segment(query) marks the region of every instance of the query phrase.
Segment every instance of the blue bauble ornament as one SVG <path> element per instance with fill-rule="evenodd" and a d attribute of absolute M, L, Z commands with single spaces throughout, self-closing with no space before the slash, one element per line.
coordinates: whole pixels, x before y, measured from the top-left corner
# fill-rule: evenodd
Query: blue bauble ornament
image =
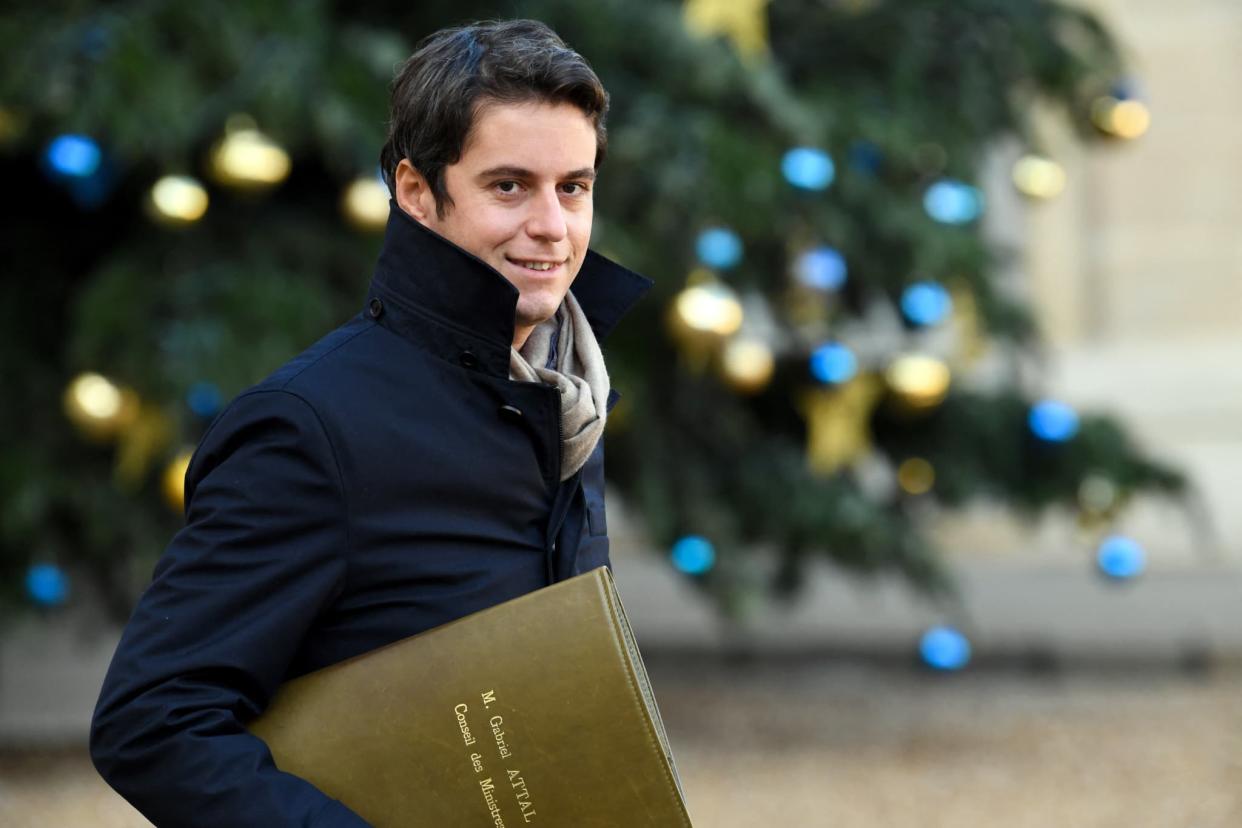
<path fill-rule="evenodd" d="M 694 575 L 701 575 L 711 570 L 715 564 L 716 554 L 714 546 L 710 541 L 701 536 L 691 535 L 679 539 L 673 546 L 670 554 L 674 567 L 685 574 Z"/>
<path fill-rule="evenodd" d="M 979 190 L 972 186 L 953 179 L 943 179 L 930 186 L 924 195 L 924 206 L 927 213 L 936 221 L 952 225 L 960 225 L 970 223 L 979 217 L 983 208 L 983 197 Z"/>
<path fill-rule="evenodd" d="M 1078 433 L 1079 419 L 1075 411 L 1067 404 L 1053 400 L 1043 400 L 1032 406 L 1028 415 L 1028 426 L 1038 439 L 1054 443 L 1064 443 L 1071 439 Z"/>
<path fill-rule="evenodd" d="M 25 580 L 26 591 L 31 601 L 40 606 L 49 607 L 62 605 L 68 598 L 68 579 L 60 568 L 52 564 L 34 564 L 28 568 Z"/>
<path fill-rule="evenodd" d="M 728 269 L 739 263 L 742 257 L 742 244 L 740 239 L 733 231 L 723 227 L 714 227 L 703 231 L 699 236 L 696 243 L 696 253 L 701 262 L 709 267 L 722 270 Z"/>
<path fill-rule="evenodd" d="M 852 142 L 849 151 L 849 166 L 856 171 L 871 175 L 878 172 L 883 162 L 883 154 L 879 146 L 869 141 L 859 141 Z"/>
<path fill-rule="evenodd" d="M 901 307 L 904 315 L 913 324 L 925 327 L 937 325 L 948 317 L 952 309 L 952 302 L 948 291 L 938 283 L 927 281 L 912 283 L 904 291 L 901 300 Z"/>
<path fill-rule="evenodd" d="M 188 407 L 197 415 L 203 418 L 210 418 L 220 411 L 222 403 L 222 396 L 218 387 L 213 383 L 202 381 L 191 386 L 187 393 L 186 400 Z"/>
<path fill-rule="evenodd" d="M 920 641 L 919 652 L 923 663 L 934 669 L 944 671 L 954 671 L 962 669 L 969 663 L 971 656 L 971 645 L 966 636 L 953 627 L 940 625 L 932 627 L 925 632 Z"/>
<path fill-rule="evenodd" d="M 47 169 L 55 176 L 65 178 L 88 178 L 98 171 L 102 158 L 102 154 L 98 144 L 88 136 L 77 134 L 63 134 L 53 139 L 45 149 L 44 160 Z"/>
<path fill-rule="evenodd" d="M 1119 535 L 1107 537 L 1100 545 L 1096 555 L 1097 567 L 1102 574 L 1114 580 L 1123 581 L 1132 579 L 1142 574 L 1146 566 L 1146 553 L 1138 543 L 1127 537 Z"/>
<path fill-rule="evenodd" d="M 790 150 L 784 155 L 781 166 L 783 175 L 790 184 L 801 189 L 816 191 L 823 190 L 830 186 L 835 177 L 835 166 L 830 156 L 822 150 L 810 147 L 799 147 Z"/>
<path fill-rule="evenodd" d="M 826 291 L 835 291 L 841 288 L 847 279 L 847 265 L 841 253 L 831 247 L 823 246 L 806 251 L 799 256 L 795 264 L 795 274 L 801 284 L 814 289 Z"/>
<path fill-rule="evenodd" d="M 839 343 L 831 342 L 817 347 L 810 355 L 810 372 L 820 382 L 831 385 L 843 384 L 855 376 L 858 368 L 857 358 L 849 348 Z"/>

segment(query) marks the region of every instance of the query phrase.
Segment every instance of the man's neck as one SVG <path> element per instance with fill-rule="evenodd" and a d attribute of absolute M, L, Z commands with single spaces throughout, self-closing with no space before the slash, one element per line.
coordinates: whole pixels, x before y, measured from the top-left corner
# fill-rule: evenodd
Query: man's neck
<path fill-rule="evenodd" d="M 512 345 L 514 349 L 520 351 L 529 337 L 530 333 L 534 330 L 534 326 L 515 326 L 514 332 L 514 336 Z"/>

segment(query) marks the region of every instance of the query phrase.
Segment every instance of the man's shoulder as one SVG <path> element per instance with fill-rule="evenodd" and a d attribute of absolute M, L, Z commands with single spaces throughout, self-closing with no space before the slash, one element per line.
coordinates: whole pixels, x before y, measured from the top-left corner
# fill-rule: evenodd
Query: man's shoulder
<path fill-rule="evenodd" d="M 308 415 L 313 419 L 322 420 L 333 399 L 349 398 L 348 389 L 342 388 L 343 378 L 349 375 L 348 363 L 358 359 L 351 351 L 359 348 L 367 333 L 376 327 L 360 315 L 333 330 L 256 383 L 240 392 L 219 414 L 208 429 L 204 439 L 216 433 L 243 430 L 254 420 Z"/>
<path fill-rule="evenodd" d="M 347 401 L 356 397 L 343 387 L 343 378 L 349 374 L 348 366 L 340 364 L 357 360 L 349 352 L 360 345 L 374 325 L 360 315 L 333 330 L 275 370 L 262 380 L 239 393 L 213 420 L 200 441 L 191 472 L 202 457 L 228 454 L 239 446 L 259 439 L 268 440 L 273 434 L 283 432 L 320 435 L 333 417 L 333 400 Z"/>
<path fill-rule="evenodd" d="M 337 369 L 342 358 L 348 358 L 350 350 L 358 347 L 358 339 L 375 328 L 371 321 L 359 315 L 327 334 L 270 374 L 246 392 L 281 390 L 297 392 L 311 387 L 319 381 L 327 379 Z"/>

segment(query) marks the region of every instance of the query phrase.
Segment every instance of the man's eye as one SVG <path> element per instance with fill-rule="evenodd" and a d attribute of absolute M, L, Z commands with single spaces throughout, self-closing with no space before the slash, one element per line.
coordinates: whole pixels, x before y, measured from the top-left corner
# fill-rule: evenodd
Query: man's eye
<path fill-rule="evenodd" d="M 571 182 L 563 185 L 564 191 L 570 195 L 579 195 L 586 192 L 586 187 L 583 183 Z"/>
<path fill-rule="evenodd" d="M 508 194 L 515 193 L 518 187 L 518 183 L 515 181 L 501 181 L 495 185 L 500 192 Z"/>

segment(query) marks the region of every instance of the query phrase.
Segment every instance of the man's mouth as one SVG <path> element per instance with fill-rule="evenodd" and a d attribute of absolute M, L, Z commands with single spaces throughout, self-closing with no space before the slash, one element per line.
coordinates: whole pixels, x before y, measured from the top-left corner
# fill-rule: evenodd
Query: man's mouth
<path fill-rule="evenodd" d="M 521 267 L 538 272 L 546 272 L 554 269 L 560 266 L 564 260 L 551 261 L 547 260 L 521 260 L 508 258 L 508 261 Z"/>

